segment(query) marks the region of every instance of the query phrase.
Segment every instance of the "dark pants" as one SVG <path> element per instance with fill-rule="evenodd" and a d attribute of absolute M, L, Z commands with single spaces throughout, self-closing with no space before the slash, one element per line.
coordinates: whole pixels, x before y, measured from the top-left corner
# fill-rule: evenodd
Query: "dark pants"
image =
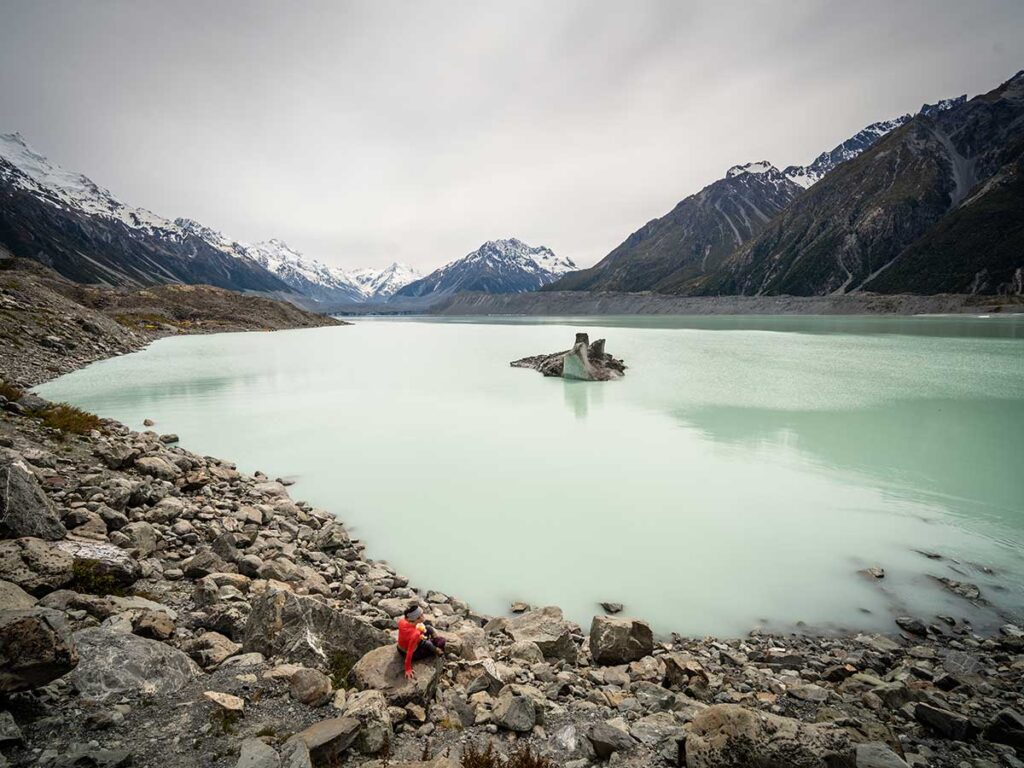
<path fill-rule="evenodd" d="M 429 638 L 425 637 L 421 639 L 413 654 L 413 660 L 433 659 L 437 655 L 435 649 L 439 649 L 443 653 L 446 642 L 445 638 L 435 635 Z M 399 647 L 396 647 L 399 654 L 404 658 L 406 652 Z"/>

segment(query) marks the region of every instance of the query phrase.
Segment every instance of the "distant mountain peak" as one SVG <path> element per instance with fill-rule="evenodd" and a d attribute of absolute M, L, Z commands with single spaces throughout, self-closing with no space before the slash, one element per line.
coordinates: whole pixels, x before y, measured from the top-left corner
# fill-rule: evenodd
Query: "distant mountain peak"
<path fill-rule="evenodd" d="M 745 174 L 757 175 L 774 172 L 779 174 L 779 170 L 771 163 L 766 161 L 753 162 L 742 165 L 736 165 L 729 168 L 726 174 L 726 178 L 733 178 Z"/>
<path fill-rule="evenodd" d="M 516 237 L 487 241 L 474 251 L 446 265 L 397 291 L 396 296 L 409 298 L 434 299 L 464 291 L 476 291 L 490 293 L 515 293 L 535 290 L 552 282 L 559 277 L 578 268 L 570 258 L 557 256 L 552 250 L 544 246 L 531 247 Z"/>

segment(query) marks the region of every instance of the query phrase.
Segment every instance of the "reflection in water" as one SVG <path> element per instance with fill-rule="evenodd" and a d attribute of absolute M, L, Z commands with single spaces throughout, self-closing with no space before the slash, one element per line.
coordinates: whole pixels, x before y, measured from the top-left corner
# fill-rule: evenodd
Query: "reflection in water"
<path fill-rule="evenodd" d="M 614 382 L 596 382 L 578 381 L 562 379 L 560 381 L 563 387 L 565 402 L 571 412 L 579 419 L 587 418 L 592 403 L 599 407 L 604 397 L 603 388 L 614 385 Z"/>
<path fill-rule="evenodd" d="M 762 321 L 773 330 L 704 330 L 752 323 L 751 318 L 603 320 L 630 368 L 624 380 L 606 383 L 562 382 L 507 364 L 539 349 L 560 349 L 568 332 L 588 328 L 574 321 L 494 324 L 387 320 L 303 331 L 165 339 L 138 354 L 106 361 L 43 386 L 40 392 L 137 426 L 148 416 L 192 450 L 237 461 L 241 470 L 302 477 L 293 494 L 338 515 L 367 543 L 369 557 L 386 558 L 420 584 L 457 594 L 485 613 L 502 613 L 512 599 L 563 606 L 572 618 L 586 624 L 601 600 L 617 600 L 661 629 L 703 634 L 746 633 L 757 621 L 891 629 L 891 612 L 964 616 L 973 607 L 938 587 L 930 575 L 977 583 L 987 599 L 1010 610 L 1024 606 L 1024 508 L 1020 458 L 1024 453 L 1024 343 L 1013 338 L 1019 322 L 953 318 L 799 318 Z M 861 579 L 855 572 L 873 564 L 886 568 L 884 583 Z M 942 552 L 944 561 L 926 559 L 918 551 Z M 971 563 L 993 567 L 991 576 Z"/>

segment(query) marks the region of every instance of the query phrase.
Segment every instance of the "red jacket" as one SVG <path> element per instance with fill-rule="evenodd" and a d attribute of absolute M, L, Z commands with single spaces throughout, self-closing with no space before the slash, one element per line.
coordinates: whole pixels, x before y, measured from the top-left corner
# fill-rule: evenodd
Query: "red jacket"
<path fill-rule="evenodd" d="M 405 668 L 406 672 L 412 671 L 412 662 L 413 656 L 423 636 L 423 632 L 418 627 L 416 623 L 410 622 L 403 617 L 398 621 L 398 639 L 397 643 L 399 650 L 405 653 Z"/>

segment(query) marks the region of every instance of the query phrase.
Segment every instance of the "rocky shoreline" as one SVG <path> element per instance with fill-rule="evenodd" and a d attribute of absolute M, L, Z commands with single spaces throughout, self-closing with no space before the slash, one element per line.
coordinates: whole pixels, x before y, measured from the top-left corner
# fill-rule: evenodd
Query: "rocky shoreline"
<path fill-rule="evenodd" d="M 758 634 L 736 639 L 657 638 L 641 619 L 597 616 L 587 629 L 566 620 L 558 608 L 515 605 L 509 616 L 485 617 L 457 598 L 416 586 L 384 562 L 374 562 L 331 514 L 291 498 L 285 483 L 260 474 L 244 475 L 226 461 L 192 454 L 158 431 L 135 432 L 116 422 L 58 413 L 45 400 L 4 385 L 0 402 L 0 750 L 9 764 L 51 766 L 330 766 L 477 768 L 509 764 L 513 768 L 617 766 L 854 766 L 866 768 L 905 766 L 1024 767 L 1024 633 L 1013 624 L 985 637 L 958 619 L 901 619 L 892 634 L 833 637 Z M 449 641 L 446 658 L 417 664 L 415 681 L 405 682 L 390 630 L 411 601 L 420 602 Z"/>

